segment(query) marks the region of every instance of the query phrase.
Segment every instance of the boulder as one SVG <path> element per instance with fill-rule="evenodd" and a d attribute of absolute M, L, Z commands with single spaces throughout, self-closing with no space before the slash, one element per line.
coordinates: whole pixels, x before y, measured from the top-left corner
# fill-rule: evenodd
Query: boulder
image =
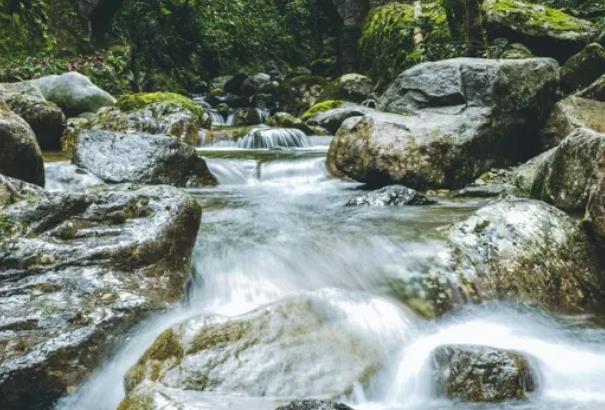
<path fill-rule="evenodd" d="M 595 235 L 599 243 L 601 251 L 605 248 L 605 178 L 602 176 L 592 192 L 586 211 L 585 220 L 588 223 L 591 230 Z"/>
<path fill-rule="evenodd" d="M 322 100 L 342 100 L 360 104 L 365 101 L 371 98 L 374 88 L 374 83 L 370 78 L 364 75 L 354 73 L 350 73 L 340 77 L 328 84 L 321 97 Z"/>
<path fill-rule="evenodd" d="M 365 106 L 351 103 L 345 103 L 336 108 L 324 111 L 320 111 L 308 118 L 306 122 L 308 125 L 322 127 L 332 134 L 335 134 L 345 120 L 352 117 L 363 116 L 374 111 L 374 110 Z"/>
<path fill-rule="evenodd" d="M 165 186 L 139 188 L 132 186 L 114 188 L 104 187 L 70 193 L 52 193 L 16 180 L 0 176 L 0 274 L 3 279 L 0 283 L 0 325 L 2 332 L 0 355 L 0 392 L 3 409 L 51 408 L 55 400 L 73 390 L 101 363 L 113 346 L 118 344 L 127 329 L 146 313 L 167 307 L 183 295 L 190 272 L 190 256 L 197 236 L 201 212 L 198 203 L 179 190 Z"/>
<path fill-rule="evenodd" d="M 216 179 L 209 171 L 204 160 L 198 156 L 194 148 L 167 136 L 146 134 L 125 134 L 114 132 L 90 130 L 84 132 L 78 137 L 73 154 L 73 163 L 89 171 L 96 176 L 109 183 L 120 183 L 129 182 L 147 184 L 165 184 L 183 187 L 198 187 L 217 184 Z"/>
<path fill-rule="evenodd" d="M 58 105 L 67 115 L 74 116 L 84 112 L 96 112 L 102 107 L 113 105 L 117 101 L 110 94 L 96 86 L 85 76 L 76 72 L 71 72 L 60 75 L 53 75 L 33 80 L 29 83 L 39 89 L 44 98 Z"/>
<path fill-rule="evenodd" d="M 233 126 L 246 126 L 262 124 L 266 121 L 268 116 L 267 113 L 257 108 L 247 107 L 249 108 L 242 108 L 236 109 L 234 115 Z"/>
<path fill-rule="evenodd" d="M 24 92 L 12 92 L 0 86 L 0 100 L 4 100 L 11 110 L 21 117 L 28 123 L 35 133 L 38 143 L 42 149 L 51 150 L 57 150 L 60 146 L 60 140 L 65 128 L 66 119 L 61 109 L 55 104 L 43 98 L 40 93 L 34 92 L 30 93 Z"/>
<path fill-rule="evenodd" d="M 0 173 L 12 177 L 28 182 L 42 186 L 45 184 L 45 179 L 42 155 L 34 133 L 30 126 L 20 117 L 10 110 L 6 104 L 0 101 Z"/>
<path fill-rule="evenodd" d="M 540 144 L 543 150 L 547 150 L 557 146 L 570 134 L 579 128 L 589 128 L 599 132 L 605 132 L 605 101 L 599 101 L 576 96 L 569 96 L 555 104 L 544 126 L 539 132 Z"/>
<path fill-rule="evenodd" d="M 240 94 L 247 96 L 252 96 L 259 93 L 268 93 L 270 94 L 277 89 L 278 83 L 272 80 L 270 75 L 265 73 L 259 73 L 247 77 L 241 85 L 239 90 Z"/>
<path fill-rule="evenodd" d="M 561 68 L 561 88 L 564 92 L 571 93 L 584 88 L 590 85 L 602 75 L 605 74 L 605 48 L 599 44 L 595 43 L 591 43 L 581 51 L 570 58 L 565 63 Z"/>
<path fill-rule="evenodd" d="M 532 58 L 536 56 L 524 45 L 520 43 L 513 43 L 507 45 L 505 49 L 499 58 L 508 59 L 521 59 Z"/>
<path fill-rule="evenodd" d="M 284 406 L 279 407 L 275 410 L 353 410 L 352 408 L 344 404 L 330 401 L 320 400 L 296 400 Z"/>
<path fill-rule="evenodd" d="M 200 129 L 204 128 L 209 129 L 211 125 L 210 117 L 203 109 L 189 98 L 173 93 L 146 93 L 121 96 L 115 107 L 102 110 L 90 119 L 89 128 L 129 133 L 144 133 L 168 135 L 188 144 L 196 146 L 198 142 L 198 134 Z"/>
<path fill-rule="evenodd" d="M 536 383 L 530 367 L 526 359 L 517 353 L 480 346 L 454 345 L 448 345 L 438 348 L 433 354 L 433 366 L 439 390 L 449 399 L 471 402 L 494 402 L 526 398 L 527 394 L 535 389 Z"/>
<path fill-rule="evenodd" d="M 277 98 L 279 111 L 287 112 L 296 116 L 299 116 L 319 101 L 327 82 L 323 77 L 308 75 L 301 75 L 286 80 L 281 83 L 277 92 Z"/>
<path fill-rule="evenodd" d="M 401 185 L 391 185 L 372 192 L 365 195 L 354 198 L 347 202 L 346 206 L 376 206 L 380 207 L 389 206 L 420 205 L 426 205 L 435 204 L 436 201 L 429 199 L 424 195 L 414 190 Z"/>
<path fill-rule="evenodd" d="M 578 93 L 577 95 L 584 98 L 591 99 L 603 102 L 605 102 L 605 74 L 600 76 L 597 80 L 583 90 Z"/>
<path fill-rule="evenodd" d="M 578 312 L 596 310 L 605 295 L 598 262 L 589 239 L 578 223 L 556 208 L 541 201 L 525 199 L 508 199 L 481 208 L 449 229 L 448 240 L 451 251 L 451 264 L 455 277 L 450 274 L 442 277 L 456 280 L 448 286 L 454 288 L 462 300 L 481 300 L 504 299 L 533 304 L 561 312 Z"/>
<path fill-rule="evenodd" d="M 273 127 L 286 128 L 297 129 L 303 131 L 307 135 L 314 135 L 315 133 L 313 129 L 306 124 L 300 119 L 288 113 L 282 112 L 277 112 L 267 120 L 266 125 Z"/>
<path fill-rule="evenodd" d="M 526 197 L 531 193 L 532 188 L 543 162 L 549 158 L 554 148 L 535 157 L 515 168 L 514 169 L 512 175 L 512 182 Z"/>
<path fill-rule="evenodd" d="M 105 185 L 104 181 L 87 171 L 74 165 L 64 161 L 60 161 L 45 164 L 46 182 L 45 189 L 49 191 L 80 191 L 87 188 L 98 185 Z"/>
<path fill-rule="evenodd" d="M 484 23 L 489 37 L 494 38 L 501 37 L 520 42 L 529 47 L 535 55 L 553 57 L 562 62 L 566 61 L 569 57 L 578 52 L 598 35 L 598 29 L 591 22 L 574 17 L 560 10 L 539 4 L 517 0 L 485 0 L 482 6 L 484 17 Z"/>
<path fill-rule="evenodd" d="M 577 211 L 583 212 L 588 202 L 591 193 L 597 185 L 605 170 L 605 135 L 585 128 L 579 128 L 571 134 L 543 160 L 538 169 L 531 191 L 531 197 L 540 199 L 554 205 L 559 208 L 570 212 Z"/>
<path fill-rule="evenodd" d="M 387 359 L 387 351 L 395 347 L 396 340 L 385 340 L 385 329 L 378 327 L 375 331 L 365 332 L 361 338 L 355 323 L 348 320 L 343 310 L 355 303 L 350 294 L 327 290 L 287 298 L 239 317 L 229 318 L 200 316 L 192 318 L 167 330 L 160 335 L 135 366 L 128 371 L 125 382 L 127 393 L 126 401 L 144 399 L 149 396 L 140 392 L 150 392 L 149 385 L 157 391 L 167 388 L 178 391 L 244 395 L 250 397 L 314 397 L 335 398 L 352 392 L 355 385 L 367 383 Z M 362 311 L 359 319 L 364 322 Z M 156 404 L 152 409 L 160 407 Z"/>
<path fill-rule="evenodd" d="M 550 111 L 558 83 L 558 65 L 553 59 L 495 60 L 460 58 L 420 64 L 402 73 L 383 95 L 378 108 L 397 114 L 374 113 L 347 119 L 338 131 L 328 153 L 328 165 L 333 174 L 376 185 L 401 184 L 417 189 L 462 187 L 490 169 L 506 167 L 527 159 L 538 153 L 537 131 Z"/>

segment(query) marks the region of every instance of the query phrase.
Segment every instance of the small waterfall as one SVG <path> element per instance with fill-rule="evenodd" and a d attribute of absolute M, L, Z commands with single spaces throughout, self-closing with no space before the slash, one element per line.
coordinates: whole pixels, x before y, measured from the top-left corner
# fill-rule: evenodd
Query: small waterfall
<path fill-rule="evenodd" d="M 212 127 L 219 126 L 223 126 L 227 125 L 227 120 L 219 113 L 216 110 L 212 109 L 207 109 L 207 112 L 210 116 L 212 123 Z"/>
<path fill-rule="evenodd" d="M 245 149 L 264 149 L 287 148 L 304 148 L 310 145 L 309 141 L 305 133 L 297 129 L 279 128 L 257 128 L 252 130 L 245 136 L 237 142 L 237 147 Z"/>

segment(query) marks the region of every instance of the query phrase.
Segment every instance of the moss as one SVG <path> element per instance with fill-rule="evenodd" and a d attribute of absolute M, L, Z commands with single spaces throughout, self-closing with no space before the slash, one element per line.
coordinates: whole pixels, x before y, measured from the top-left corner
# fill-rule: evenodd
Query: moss
<path fill-rule="evenodd" d="M 129 396 L 124 399 L 120 404 L 116 410 L 152 410 L 156 408 L 153 399 L 149 397 L 141 395 L 135 395 L 133 396 Z"/>
<path fill-rule="evenodd" d="M 346 101 L 338 100 L 327 100 L 318 103 L 309 108 L 306 112 L 302 114 L 301 119 L 305 122 L 318 113 L 327 111 L 338 108 L 343 105 Z"/>
<path fill-rule="evenodd" d="M 226 344 L 239 341 L 250 333 L 252 326 L 250 322 L 243 321 L 241 322 L 233 322 L 211 326 L 204 330 L 196 337 L 187 353 L 188 354 L 195 354 L 199 352 L 222 344 Z"/>
<path fill-rule="evenodd" d="M 164 92 L 155 92 L 153 93 L 145 93 L 127 94 L 120 97 L 116 104 L 121 110 L 126 112 L 135 111 L 151 104 L 163 102 L 173 103 L 189 110 L 199 115 L 203 115 L 204 110 L 191 99 L 180 94 Z"/>
<path fill-rule="evenodd" d="M 586 27 L 584 21 L 576 18 L 560 10 L 546 6 L 540 5 L 534 5 L 518 0 L 496 0 L 485 2 L 483 6 L 483 10 L 488 13 L 494 13 L 504 15 L 506 19 L 517 24 L 521 24 L 528 29 L 537 29 L 543 31 L 553 31 L 557 32 L 574 31 L 583 31 Z"/>

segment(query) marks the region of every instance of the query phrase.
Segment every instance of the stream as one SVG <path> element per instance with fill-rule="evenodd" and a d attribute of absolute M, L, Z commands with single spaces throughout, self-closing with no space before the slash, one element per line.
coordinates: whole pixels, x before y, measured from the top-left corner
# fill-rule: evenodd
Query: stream
<path fill-rule="evenodd" d="M 73 395 L 61 401 L 59 409 L 115 409 L 124 396 L 123 379 L 127 370 L 134 365 L 161 332 L 184 319 L 200 314 L 237 316 L 293 295 L 311 294 L 336 306 L 343 318 L 337 323 L 359 339 L 369 340 L 379 346 L 385 359 L 379 372 L 366 384 L 359 383 L 350 395 L 339 399 L 358 410 L 493 409 L 561 410 L 605 408 L 605 331 L 583 317 L 555 317 L 530 308 L 496 303 L 466 307 L 434 320 L 421 319 L 396 299 L 385 284 L 387 278 L 405 278 L 418 274 L 429 258 L 438 258 L 444 249 L 438 229 L 461 219 L 483 204 L 485 200 L 460 200 L 440 199 L 438 205 L 419 207 L 344 207 L 348 200 L 363 193 L 359 184 L 329 177 L 325 164 L 329 138 L 311 138 L 307 147 L 273 150 L 207 147 L 199 150 L 220 183 L 217 187 L 190 191 L 203 205 L 202 225 L 193 257 L 194 274 L 185 299 L 172 310 L 156 314 L 134 328 L 115 352 Z M 537 377 L 538 387 L 526 401 L 481 405 L 451 402 L 439 398 L 431 373 L 431 351 L 445 344 L 474 344 L 518 351 L 528 358 Z M 192 392 L 186 399 L 192 409 L 233 409 L 270 410 L 294 397 L 255 397 Z M 291 377 L 303 385 L 311 382 L 301 373 Z"/>

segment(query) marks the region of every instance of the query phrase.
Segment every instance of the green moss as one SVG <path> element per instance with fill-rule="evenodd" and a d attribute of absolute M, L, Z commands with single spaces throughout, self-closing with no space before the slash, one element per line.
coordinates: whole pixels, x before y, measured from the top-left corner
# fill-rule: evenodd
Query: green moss
<path fill-rule="evenodd" d="M 581 31 L 585 29 L 586 25 L 583 21 L 572 16 L 560 10 L 546 6 L 540 5 L 534 5 L 518 0 L 496 0 L 483 3 L 483 10 L 487 13 L 493 13 L 503 15 L 512 22 L 517 24 L 521 24 L 528 29 L 537 29 L 543 31 L 557 31 L 561 32 L 570 31 Z"/>
<path fill-rule="evenodd" d="M 130 112 L 143 108 L 150 104 L 164 102 L 173 103 L 187 109 L 196 114 L 203 115 L 203 109 L 192 100 L 189 98 L 179 94 L 166 92 L 156 92 L 152 93 L 144 93 L 128 94 L 121 96 L 118 100 L 116 105 L 123 111 Z"/>
<path fill-rule="evenodd" d="M 307 121 L 316 114 L 318 113 L 327 111 L 338 108 L 343 105 L 346 101 L 338 100 L 327 100 L 318 103 L 309 108 L 306 112 L 302 114 L 301 118 L 303 121 Z"/>

